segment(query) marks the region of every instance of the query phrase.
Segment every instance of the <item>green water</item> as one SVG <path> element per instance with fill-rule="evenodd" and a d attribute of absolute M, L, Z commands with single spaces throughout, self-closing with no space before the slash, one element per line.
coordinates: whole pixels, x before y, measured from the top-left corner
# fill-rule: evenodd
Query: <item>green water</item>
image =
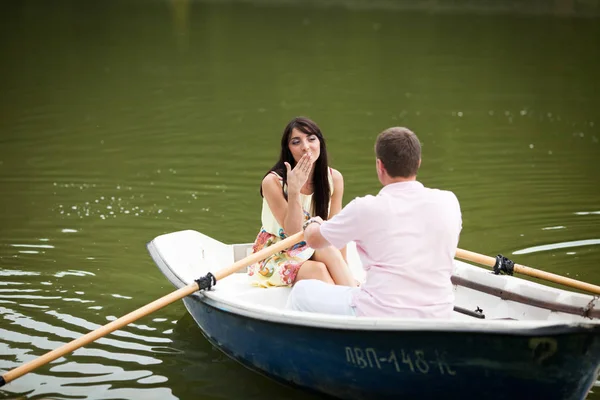
<path fill-rule="evenodd" d="M 320 125 L 326 137 L 332 165 L 343 173 L 346 185 L 344 204 L 354 197 L 380 190 L 374 171 L 373 141 L 379 131 L 396 124 L 412 128 L 423 142 L 423 162 L 419 179 L 426 185 L 455 191 L 461 203 L 464 224 L 459 247 L 490 255 L 501 253 L 520 263 L 600 285 L 600 78 L 600 22 L 598 17 L 585 18 L 547 13 L 493 13 L 433 12 L 426 7 L 409 12 L 393 7 L 342 6 L 342 2 L 329 2 L 329 7 L 272 2 L 207 3 L 184 1 L 44 1 L 2 2 L 0 13 L 0 369 L 3 373 L 173 290 L 149 258 L 144 245 L 159 234 L 192 228 L 227 243 L 252 242 L 260 223 L 259 181 L 277 157 L 281 132 L 288 120 L 297 115 L 310 116 Z M 32 398 L 263 398 L 267 392 L 277 398 L 309 398 L 305 393 L 278 385 L 239 366 L 211 347 L 179 302 L 110 336 L 17 380 L 1 389 L 0 397 L 27 395 Z"/>

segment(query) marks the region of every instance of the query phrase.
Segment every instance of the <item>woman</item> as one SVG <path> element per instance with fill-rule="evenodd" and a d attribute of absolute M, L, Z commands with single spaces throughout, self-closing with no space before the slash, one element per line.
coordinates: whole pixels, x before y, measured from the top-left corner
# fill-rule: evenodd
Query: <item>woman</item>
<path fill-rule="evenodd" d="M 324 138 L 318 126 L 308 118 L 298 117 L 288 123 L 281 138 L 281 152 L 279 161 L 267 172 L 262 181 L 260 193 L 263 198 L 262 213 L 262 227 L 253 246 L 254 253 L 300 231 L 304 222 L 313 216 L 319 216 L 325 220 L 332 217 L 342 209 L 343 178 L 340 172 L 328 167 L 326 147 Z M 274 286 L 286 286 L 303 279 L 317 279 L 328 283 L 355 287 L 356 283 L 345 261 L 345 248 L 341 251 L 332 247 L 316 250 L 307 246 L 304 241 L 289 249 L 275 254 L 249 267 L 249 272 L 254 284 L 265 287 Z"/>

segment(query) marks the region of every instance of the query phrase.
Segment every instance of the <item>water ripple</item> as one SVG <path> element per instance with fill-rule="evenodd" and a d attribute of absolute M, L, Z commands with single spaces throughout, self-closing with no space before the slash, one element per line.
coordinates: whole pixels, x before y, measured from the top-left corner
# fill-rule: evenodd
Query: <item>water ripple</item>
<path fill-rule="evenodd" d="M 40 275 L 40 273 L 38 272 L 24 271 L 16 270 L 0 269 L 0 276 L 33 276 Z"/>
<path fill-rule="evenodd" d="M 72 315 L 56 312 L 58 311 L 50 311 L 46 314 L 51 315 L 64 322 L 74 326 L 82 327 L 89 331 L 92 331 L 101 327 L 101 325 L 90 322 L 82 318 L 76 317 Z M 141 341 L 149 343 L 169 343 L 171 342 L 170 338 L 147 336 L 149 335 L 139 335 L 122 330 L 115 330 L 111 335 L 135 339 Z M 112 321 L 117 318 L 107 318 L 107 319 Z"/>
<path fill-rule="evenodd" d="M 531 247 L 519 250 L 512 252 L 516 255 L 522 254 L 526 254 L 558 249 L 576 247 L 594 245 L 600 245 L 600 239 L 590 239 L 588 240 L 581 240 L 550 244 Z"/>

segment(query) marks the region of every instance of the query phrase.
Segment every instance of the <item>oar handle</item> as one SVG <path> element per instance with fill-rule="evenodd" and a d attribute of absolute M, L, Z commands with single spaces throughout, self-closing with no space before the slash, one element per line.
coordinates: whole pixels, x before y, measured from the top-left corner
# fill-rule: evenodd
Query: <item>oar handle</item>
<path fill-rule="evenodd" d="M 98 339 L 132 322 L 191 294 L 198 290 L 198 283 L 194 282 L 158 299 L 126 315 L 74 340 L 35 359 L 7 372 L 0 377 L 0 387 L 45 364 L 53 361 L 58 358 Z M 217 271 L 214 275 L 217 280 L 223 279 L 240 269 L 246 267 L 294 245 L 303 240 L 303 232 L 300 232 L 279 242 L 250 255 L 226 268 Z"/>
<path fill-rule="evenodd" d="M 514 264 L 514 270 L 515 272 L 568 286 L 596 294 L 600 294 L 600 286 L 595 285 L 558 275 L 518 264 Z M 461 249 L 457 249 L 455 257 L 461 259 L 492 267 L 496 264 L 496 259 L 491 257 L 470 251 Z"/>

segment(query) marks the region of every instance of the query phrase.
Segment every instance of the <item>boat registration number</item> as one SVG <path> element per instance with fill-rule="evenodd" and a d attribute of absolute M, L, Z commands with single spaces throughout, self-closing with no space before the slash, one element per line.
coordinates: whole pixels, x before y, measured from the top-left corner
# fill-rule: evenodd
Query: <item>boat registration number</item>
<path fill-rule="evenodd" d="M 393 368 L 399 373 L 405 372 L 426 374 L 431 373 L 438 373 L 442 375 L 456 376 L 457 372 L 449 366 L 446 360 L 446 351 L 434 350 L 428 353 L 422 350 L 405 350 L 405 349 L 385 351 L 377 350 L 371 347 L 366 348 L 356 347 L 345 347 L 345 352 L 346 362 L 354 367 L 363 369 L 368 368 L 383 370 L 384 369 Z"/>

